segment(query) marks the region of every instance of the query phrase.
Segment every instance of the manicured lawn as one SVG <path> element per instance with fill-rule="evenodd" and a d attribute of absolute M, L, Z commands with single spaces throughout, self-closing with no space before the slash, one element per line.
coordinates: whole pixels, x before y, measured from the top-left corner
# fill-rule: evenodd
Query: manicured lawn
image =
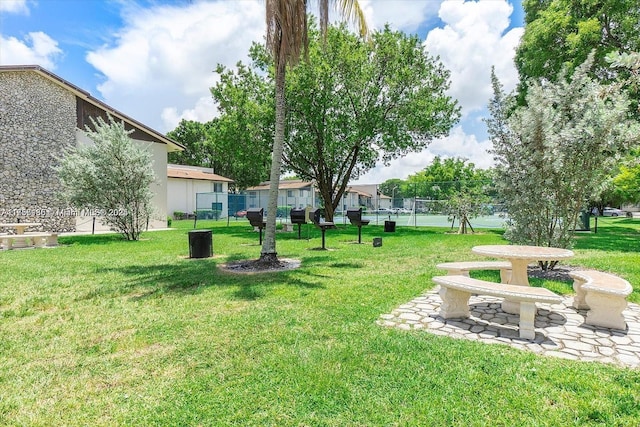
<path fill-rule="evenodd" d="M 444 273 L 434 267 L 437 262 L 480 258 L 469 251 L 473 245 L 504 243 L 499 230 L 472 235 L 445 234 L 448 229 L 398 227 L 396 233 L 383 233 L 383 226 L 363 227 L 363 245 L 357 245 L 357 228 L 349 226 L 327 232 L 327 251 L 320 251 L 320 232 L 303 226 L 303 240 L 297 240 L 297 232 L 278 234 L 278 256 L 302 260 L 300 269 L 270 274 L 242 275 L 225 273 L 217 267 L 224 262 L 259 256 L 258 234 L 251 232 L 246 221 L 232 221 L 228 228 L 225 221 L 199 222 L 198 226 L 213 228 L 214 258 L 198 260 L 187 259 L 190 221 L 174 222 L 176 230 L 145 233 L 141 242 L 125 242 L 113 235 L 65 237 L 57 249 L 0 251 L 0 426 L 229 426 L 638 426 L 640 422 L 640 370 L 544 357 L 507 347 L 441 337 L 424 332 L 389 329 L 376 325 L 377 318 L 433 287 L 431 276 Z M 600 219 L 598 233 L 580 235 L 571 264 L 617 272 L 635 286 L 630 301 L 640 302 L 640 221 L 623 218 Z M 532 284 L 571 294 L 571 284 L 533 279 Z M 383 237 L 383 247 L 372 248 L 372 237 Z M 498 272 L 483 273 L 498 280 Z"/>

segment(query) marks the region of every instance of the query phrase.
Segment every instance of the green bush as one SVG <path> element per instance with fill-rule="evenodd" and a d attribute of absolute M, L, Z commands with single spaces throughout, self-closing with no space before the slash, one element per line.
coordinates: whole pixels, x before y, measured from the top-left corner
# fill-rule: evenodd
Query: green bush
<path fill-rule="evenodd" d="M 288 217 L 291 209 L 291 206 L 278 206 L 276 216 L 280 218 L 284 218 Z"/>

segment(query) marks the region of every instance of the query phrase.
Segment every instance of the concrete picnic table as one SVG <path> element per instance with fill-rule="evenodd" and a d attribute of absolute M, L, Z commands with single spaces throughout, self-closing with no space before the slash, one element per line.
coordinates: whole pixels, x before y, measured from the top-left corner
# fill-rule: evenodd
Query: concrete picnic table
<path fill-rule="evenodd" d="M 34 227 L 42 225 L 41 223 L 36 223 L 34 222 L 30 223 L 22 222 L 19 222 L 15 223 L 0 223 L 0 228 L 15 228 L 16 230 L 16 234 L 24 234 L 24 230 L 28 227 Z"/>
<path fill-rule="evenodd" d="M 26 228 L 31 227 L 36 227 L 42 225 L 41 223 L 30 222 L 18 222 L 16 223 L 0 223 L 0 228 L 14 228 L 16 231 L 16 235 L 21 236 L 19 235 L 24 235 Z M 18 237 L 14 237 L 13 242 L 13 247 L 18 248 L 22 248 L 27 247 L 26 241 L 27 237 L 26 236 L 22 238 Z"/>
<path fill-rule="evenodd" d="M 472 252 L 478 254 L 499 258 L 506 259 L 511 262 L 512 268 L 511 277 L 508 284 L 523 286 L 530 286 L 528 278 L 528 265 L 533 262 L 542 261 L 558 261 L 568 259 L 574 257 L 574 252 L 570 250 L 561 248 L 536 246 L 518 245 L 481 245 L 472 248 Z M 502 307 L 504 311 L 515 314 L 519 312 L 519 304 L 506 301 L 504 301 Z"/>

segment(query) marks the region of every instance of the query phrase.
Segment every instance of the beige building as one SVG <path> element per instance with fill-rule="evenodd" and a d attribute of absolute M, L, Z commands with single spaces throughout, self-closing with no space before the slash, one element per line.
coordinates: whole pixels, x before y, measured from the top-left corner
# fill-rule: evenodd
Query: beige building
<path fill-rule="evenodd" d="M 293 208 L 316 207 L 320 205 L 321 199 L 317 190 L 313 182 L 308 182 L 297 180 L 281 180 L 279 187 L 278 206 L 288 206 Z M 380 207 L 391 208 L 391 198 L 377 192 L 377 185 L 351 185 L 347 187 L 341 203 L 338 207 L 337 212 L 363 207 L 370 211 Z M 265 182 L 257 186 L 248 188 L 246 192 L 247 208 L 259 207 L 266 209 L 268 201 L 269 187 L 269 182 Z"/>
<path fill-rule="evenodd" d="M 234 181 L 214 173 L 212 168 L 169 164 L 167 168 L 167 203 L 169 215 L 174 215 L 178 213 L 192 214 L 197 210 L 208 210 L 217 211 L 220 217 L 226 217 L 228 210 L 228 196 L 229 184 Z"/>
<path fill-rule="evenodd" d="M 299 180 L 281 180 L 279 184 L 278 206 L 288 206 L 294 208 L 316 207 L 318 198 L 313 183 Z M 245 192 L 246 198 L 246 208 L 264 208 L 266 211 L 269 197 L 269 182 L 264 182 L 257 186 L 247 188 Z"/>

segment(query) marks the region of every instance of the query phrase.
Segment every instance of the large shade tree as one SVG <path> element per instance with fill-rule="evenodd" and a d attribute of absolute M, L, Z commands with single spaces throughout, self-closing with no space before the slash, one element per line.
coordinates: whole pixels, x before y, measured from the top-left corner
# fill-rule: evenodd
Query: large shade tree
<path fill-rule="evenodd" d="M 185 145 L 186 149 L 182 153 L 169 153 L 169 161 L 175 163 L 213 168 L 215 173 L 232 179 L 238 191 L 257 184 L 268 179 L 270 166 L 274 116 L 273 103 L 273 86 L 268 84 L 249 67 L 238 62 L 235 74 L 224 72 L 224 67 L 219 64 L 216 70 L 221 76 L 220 81 L 210 89 L 221 115 L 205 123 L 182 120 L 176 128 L 166 135 Z"/>
<path fill-rule="evenodd" d="M 278 263 L 276 248 L 276 215 L 279 184 L 282 165 L 282 156 L 284 148 L 285 126 L 285 87 L 286 71 L 288 66 L 292 67 L 297 65 L 308 45 L 307 26 L 307 0 L 266 0 L 266 44 L 272 55 L 275 66 L 275 128 L 271 162 L 269 199 L 267 209 L 266 230 L 259 262 L 269 265 Z M 320 15 L 319 20 L 322 33 L 326 32 L 329 18 L 329 4 L 333 4 L 341 15 L 351 20 L 357 24 L 362 36 L 366 35 L 368 31 L 363 12 L 357 0 L 318 0 Z"/>
<path fill-rule="evenodd" d="M 612 70 L 605 58 L 612 51 L 630 52 L 640 50 L 640 3 L 636 0 L 523 0 L 522 4 L 525 14 L 525 30 L 520 44 L 517 49 L 515 60 L 521 80 L 519 101 L 523 104 L 529 78 L 544 78 L 554 82 L 563 68 L 570 74 L 577 67 L 585 61 L 590 53 L 595 50 L 594 65 L 590 71 L 595 79 L 606 82 L 616 79 L 622 70 Z"/>
<path fill-rule="evenodd" d="M 426 53 L 418 38 L 386 28 L 373 34 L 369 42 L 364 43 L 343 27 L 332 27 L 328 29 L 326 47 L 320 37 L 311 32 L 309 53 L 310 61 L 303 63 L 290 73 L 285 89 L 290 99 L 288 103 L 287 135 L 285 139 L 284 164 L 302 179 L 315 181 L 323 202 L 326 220 L 331 221 L 349 181 L 357 179 L 381 160 L 386 163 L 391 159 L 424 149 L 434 138 L 446 135 L 459 116 L 457 104 L 446 93 L 449 83 L 449 74 L 439 62 Z"/>
<path fill-rule="evenodd" d="M 381 160 L 385 162 L 408 153 L 422 150 L 433 138 L 445 135 L 459 116 L 459 107 L 446 93 L 449 74 L 438 61 L 430 57 L 423 49 L 417 37 L 385 29 L 372 35 L 368 42 L 364 42 L 343 27 L 329 27 L 326 40 L 312 25 L 309 40 L 308 60 L 289 70 L 285 87 L 287 99 L 287 116 L 283 155 L 283 166 L 300 178 L 316 182 L 324 207 L 326 221 L 331 221 L 349 182 L 358 178 Z M 257 45 L 252 48 L 251 55 L 256 69 L 253 74 L 272 80 L 272 69 L 263 49 Z M 235 71 L 226 71 L 221 81 L 233 80 L 227 76 Z M 236 90 L 232 88 L 218 91 L 223 93 Z"/>
<path fill-rule="evenodd" d="M 210 90 L 221 114 L 214 121 L 208 135 L 215 149 L 216 172 L 233 179 L 237 189 L 245 189 L 268 179 L 271 164 L 271 147 L 273 139 L 274 114 L 273 86 L 266 83 L 262 77 L 254 73 L 251 68 L 238 63 L 235 74 L 223 73 L 224 67 L 219 65 L 216 70 L 220 76 L 220 82 Z"/>

